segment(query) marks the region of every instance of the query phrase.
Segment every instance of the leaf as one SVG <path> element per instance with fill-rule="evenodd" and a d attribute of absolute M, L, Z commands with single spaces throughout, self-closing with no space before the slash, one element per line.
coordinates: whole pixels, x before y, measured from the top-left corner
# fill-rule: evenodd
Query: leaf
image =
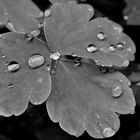
<path fill-rule="evenodd" d="M 39 17 L 41 13 L 40 9 L 32 2 L 29 0 L 0 0 L 0 24 L 5 24 L 9 27 L 12 26 L 14 27 L 10 27 L 15 29 L 12 29 L 18 32 L 28 33 L 38 28 L 39 21 L 38 23 L 37 18 L 38 17 Z"/>
<path fill-rule="evenodd" d="M 75 0 L 49 0 L 52 4 L 56 3 L 61 2 L 61 3 L 71 1 L 77 1 Z"/>
<path fill-rule="evenodd" d="M 9 33 L 1 35 L 0 40 L 0 66 L 1 64 L 0 71 L 0 115 L 4 116 L 19 115 L 23 113 L 26 109 L 29 101 L 34 104 L 40 104 L 44 102 L 48 97 L 50 93 L 51 87 L 51 79 L 49 73 L 46 69 L 46 65 L 50 63 L 49 56 L 49 52 L 47 48 L 45 43 L 36 38 L 33 38 L 33 39 L 29 41 L 26 36 L 25 34 L 13 33 Z M 29 59 L 35 54 L 39 54 L 45 58 L 45 62 L 41 65 L 37 67 L 32 68 L 29 64 Z M 14 66 L 19 66 L 20 67 L 16 67 Z M 18 69 L 13 69 L 13 68 L 17 68 Z"/>
<path fill-rule="evenodd" d="M 71 135 L 80 136 L 86 130 L 92 137 L 97 138 L 111 137 L 113 135 L 118 131 L 120 124 L 118 117 L 116 113 L 122 114 L 126 114 L 132 112 L 135 106 L 135 101 L 133 96 L 132 91 L 129 87 L 130 83 L 128 79 L 125 76 L 118 72 L 104 74 L 100 72 L 98 67 L 94 64 L 86 63 L 82 63 L 81 66 L 77 67 L 72 62 L 66 61 L 59 61 L 57 64 L 57 68 L 54 75 L 52 75 L 52 88 L 51 93 L 46 103 L 48 112 L 51 119 L 55 122 L 59 122 L 61 128 Z M 122 89 L 121 95 L 119 97 L 115 97 L 114 98 L 112 88 L 113 90 L 116 86 L 120 86 Z"/>
<path fill-rule="evenodd" d="M 134 60 L 135 46 L 135 45 L 128 35 L 122 32 L 122 27 L 120 26 L 116 23 L 106 18 L 97 18 L 90 21 L 90 20 L 93 15 L 93 10 L 90 5 L 77 4 L 73 2 L 69 2 L 65 4 L 59 3 L 55 3 L 50 9 L 52 14 L 48 17 L 45 20 L 45 30 L 47 41 L 48 39 L 49 47 L 53 50 L 54 50 L 58 52 L 62 55 L 70 55 L 75 54 L 80 57 L 89 58 L 94 60 L 99 63 L 97 64 L 108 66 L 112 65 L 121 67 L 124 66 L 128 66 L 130 59 L 130 61 Z"/>

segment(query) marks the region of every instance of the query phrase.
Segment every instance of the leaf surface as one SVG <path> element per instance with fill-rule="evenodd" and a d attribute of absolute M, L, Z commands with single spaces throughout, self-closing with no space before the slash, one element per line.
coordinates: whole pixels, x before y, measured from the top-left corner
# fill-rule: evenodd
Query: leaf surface
<path fill-rule="evenodd" d="M 135 101 L 133 96 L 132 91 L 129 87 L 130 84 L 128 79 L 125 76 L 118 72 L 104 74 L 100 72 L 98 67 L 94 64 L 84 63 L 79 67 L 75 67 L 72 62 L 65 61 L 57 62 L 57 68 L 55 73 L 52 77 L 52 90 L 50 95 L 47 101 L 47 108 L 50 118 L 55 122 L 59 122 L 61 128 L 67 132 L 72 135 L 81 136 L 85 129 L 92 137 L 97 138 L 109 137 L 115 134 L 119 128 L 120 124 L 118 117 L 116 112 L 120 114 L 125 114 L 129 113 L 134 110 L 135 105 Z M 112 87 L 120 85 L 122 89 L 122 93 L 120 97 L 116 98 L 112 97 Z M 109 136 L 104 133 L 105 128 L 111 128 L 112 132 Z"/>
<path fill-rule="evenodd" d="M 122 27 L 116 23 L 106 18 L 98 18 L 91 20 L 90 20 L 93 15 L 94 11 L 92 7 L 88 5 L 78 4 L 74 2 L 68 2 L 64 4 L 60 3 L 55 3 L 51 8 L 51 12 L 52 12 L 50 16 L 46 18 L 45 23 L 45 29 L 46 37 L 48 41 L 49 45 L 52 50 L 60 52 L 61 55 L 70 55 L 75 54 L 80 57 L 89 58 L 90 58 L 94 60 L 99 63 L 97 64 L 108 66 L 112 65 L 119 66 L 128 66 L 128 62 L 134 60 L 135 46 L 135 45 L 129 36 L 122 32 Z M 97 49 L 96 50 L 92 52 L 88 50 L 89 46 L 93 46 Z M 120 43 L 121 45 L 123 47 L 120 47 Z"/>
<path fill-rule="evenodd" d="M 26 40 L 26 36 L 25 34 L 13 33 L 9 33 L 1 35 L 0 40 L 0 50 L 1 48 L 0 57 L 0 66 L 1 64 L 0 71 L 0 115 L 7 116 L 15 115 L 19 115 L 23 113 L 26 109 L 29 101 L 34 104 L 40 104 L 44 102 L 46 100 L 50 93 L 51 87 L 51 79 L 49 73 L 46 69 L 46 65 L 50 63 L 49 56 L 49 52 L 47 48 L 45 43 L 35 38 L 31 41 Z M 44 64 L 43 64 L 39 67 L 34 68 L 30 67 L 29 66 L 28 61 L 30 57 L 35 54 L 39 54 L 43 56 L 44 56 L 45 60 Z M 14 63 L 12 62 L 19 64 L 19 68 L 15 71 L 11 71 L 11 69 L 9 69 L 9 64 Z"/>
<path fill-rule="evenodd" d="M 9 26 L 8 21 L 13 27 L 12 26 L 13 30 L 14 30 L 18 32 L 28 33 L 38 28 L 39 21 L 38 23 L 37 18 L 38 17 L 39 17 L 41 13 L 41 10 L 30 0 L 0 0 L 0 24 L 6 24 L 9 28 L 10 24 Z"/>

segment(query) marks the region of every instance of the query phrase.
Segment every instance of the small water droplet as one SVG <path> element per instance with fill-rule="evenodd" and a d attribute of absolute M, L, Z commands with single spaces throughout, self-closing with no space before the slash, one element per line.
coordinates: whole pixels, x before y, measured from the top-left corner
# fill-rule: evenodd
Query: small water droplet
<path fill-rule="evenodd" d="M 104 40 L 106 36 L 105 35 L 103 32 L 99 32 L 97 35 L 97 38 L 100 40 Z"/>
<path fill-rule="evenodd" d="M 77 61 L 74 61 L 74 65 L 78 67 L 81 66 L 81 62 L 79 60 L 75 60 Z"/>
<path fill-rule="evenodd" d="M 89 44 L 91 45 L 88 45 L 87 50 L 88 52 L 92 53 L 97 51 L 97 47 L 93 44 Z"/>
<path fill-rule="evenodd" d="M 29 41 L 33 40 L 34 36 L 30 33 L 27 33 L 26 36 L 26 40 Z"/>
<path fill-rule="evenodd" d="M 40 31 L 41 30 L 37 29 L 35 30 L 30 33 L 33 37 L 37 37 L 40 33 Z"/>
<path fill-rule="evenodd" d="M 51 10 L 49 9 L 47 9 L 44 14 L 45 17 L 49 17 L 51 14 Z"/>
<path fill-rule="evenodd" d="M 135 109 L 134 109 L 129 113 L 133 115 L 134 113 L 135 115 Z"/>
<path fill-rule="evenodd" d="M 108 72 L 108 68 L 104 66 L 100 66 L 100 71 L 103 73 L 107 73 Z"/>
<path fill-rule="evenodd" d="M 122 64 L 125 68 L 126 67 L 129 65 L 129 60 L 124 61 Z"/>
<path fill-rule="evenodd" d="M 124 48 L 124 44 L 122 43 L 118 43 L 116 47 L 118 50 L 123 50 Z"/>
<path fill-rule="evenodd" d="M 2 58 L 6 58 L 6 55 L 2 54 L 1 56 Z"/>
<path fill-rule="evenodd" d="M 122 90 L 121 86 L 117 86 L 114 88 L 113 86 L 112 91 L 112 95 L 113 97 L 117 97 L 121 96 L 122 92 Z"/>
<path fill-rule="evenodd" d="M 29 67 L 33 68 L 37 68 L 43 65 L 45 61 L 45 59 L 42 55 L 38 54 L 33 54 L 30 58 L 29 56 L 28 63 Z"/>
<path fill-rule="evenodd" d="M 103 130 L 103 134 L 106 138 L 111 137 L 115 134 L 115 132 L 112 128 L 108 127 Z"/>
<path fill-rule="evenodd" d="M 110 45 L 108 49 L 110 50 L 108 51 L 114 52 L 115 50 L 115 49 L 114 45 Z"/>
<path fill-rule="evenodd" d="M 11 62 L 8 63 L 8 62 L 4 65 L 7 65 L 8 71 L 12 72 L 16 72 L 20 69 L 20 65 L 16 62 L 15 61 L 11 61 Z"/>
<path fill-rule="evenodd" d="M 60 58 L 60 54 L 61 53 L 57 52 L 52 54 L 51 53 L 50 58 L 54 60 L 58 60 Z"/>
<path fill-rule="evenodd" d="M 15 86 L 11 83 L 9 83 L 8 86 L 8 88 L 13 88 Z"/>

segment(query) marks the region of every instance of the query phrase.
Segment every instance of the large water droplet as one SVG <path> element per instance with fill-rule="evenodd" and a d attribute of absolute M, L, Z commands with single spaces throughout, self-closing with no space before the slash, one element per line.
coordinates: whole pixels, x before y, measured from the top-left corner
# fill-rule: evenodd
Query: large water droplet
<path fill-rule="evenodd" d="M 28 63 L 29 67 L 33 68 L 37 68 L 43 65 L 45 61 L 45 59 L 42 55 L 38 54 L 33 54 L 30 58 L 29 56 Z"/>
<path fill-rule="evenodd" d="M 103 135 L 108 138 L 108 137 L 112 137 L 115 133 L 115 132 L 112 128 L 108 127 L 103 130 Z"/>
<path fill-rule="evenodd" d="M 112 96 L 115 97 L 120 97 L 122 93 L 122 89 L 121 86 L 115 86 L 117 87 L 113 87 L 112 90 Z"/>
<path fill-rule="evenodd" d="M 15 62 L 16 61 L 12 61 L 9 63 L 4 64 L 7 65 L 9 71 L 12 72 L 17 72 L 20 68 L 20 67 L 19 63 Z"/>
<path fill-rule="evenodd" d="M 60 54 L 61 53 L 57 52 L 52 54 L 51 53 L 50 58 L 54 60 L 58 60 L 60 58 Z"/>
<path fill-rule="evenodd" d="M 8 86 L 8 88 L 13 88 L 15 86 L 11 83 L 9 83 Z"/>
<path fill-rule="evenodd" d="M 90 44 L 89 46 L 88 44 L 87 51 L 91 53 L 98 51 L 97 50 L 97 49 L 96 45 L 92 44 Z"/>
<path fill-rule="evenodd" d="M 122 43 L 118 43 L 116 46 L 117 49 L 122 50 L 124 49 L 124 44 Z"/>
<path fill-rule="evenodd" d="M 105 35 L 103 32 L 99 32 L 97 35 L 97 38 L 100 40 L 104 40 L 106 36 Z"/>

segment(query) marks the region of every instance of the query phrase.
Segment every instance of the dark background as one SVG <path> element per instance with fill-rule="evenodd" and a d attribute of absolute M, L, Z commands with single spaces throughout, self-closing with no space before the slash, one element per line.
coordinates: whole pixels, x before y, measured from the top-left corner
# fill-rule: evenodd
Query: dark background
<path fill-rule="evenodd" d="M 58 124 L 53 123 L 48 116 L 46 109 L 45 103 L 43 104 L 38 106 L 34 106 L 30 104 L 29 104 L 28 108 L 25 113 L 20 116 L 16 117 L 13 116 L 8 118 L 2 117 L 0 117 L 0 140 L 26 140 L 24 139 L 33 140 L 79 140 L 83 139 L 88 140 L 94 140 L 85 132 L 81 137 L 77 138 L 73 137 L 66 133 L 60 128 Z M 140 30 L 139 26 L 135 26 L 127 25 L 126 21 L 123 18 L 123 10 L 125 9 L 126 5 L 125 1 L 123 0 L 88 0 L 84 2 L 84 1 L 80 3 L 87 3 L 92 4 L 95 10 L 95 16 L 97 17 L 101 16 L 105 16 L 118 23 L 122 25 L 124 29 L 124 32 L 130 36 L 135 43 L 137 48 L 136 58 L 134 62 L 132 62 L 132 66 L 134 63 L 138 63 L 140 62 L 139 55 L 139 43 L 140 45 L 139 40 Z M 136 108 L 136 113 L 133 115 L 124 115 L 126 116 L 121 115 L 120 117 L 121 125 L 120 129 L 114 137 L 110 138 L 107 139 L 110 140 L 140 140 L 140 108 L 138 104 Z M 40 9 L 44 11 L 45 10 L 50 6 L 50 3 L 46 0 L 33 0 L 34 3 L 38 5 Z M 6 28 L 2 28 L 1 30 L 0 28 L 0 33 L 6 32 L 10 31 Z"/>

